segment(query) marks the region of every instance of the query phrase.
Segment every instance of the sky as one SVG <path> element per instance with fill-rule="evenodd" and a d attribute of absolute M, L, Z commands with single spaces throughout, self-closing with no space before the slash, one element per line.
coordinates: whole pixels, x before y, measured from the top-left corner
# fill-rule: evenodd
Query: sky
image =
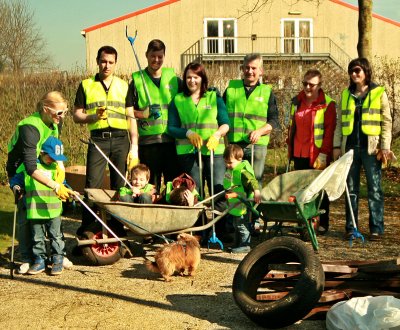
<path fill-rule="evenodd" d="M 47 44 L 47 50 L 53 59 L 55 65 L 62 70 L 68 70 L 85 67 L 85 40 L 80 32 L 84 29 L 111 19 L 148 7 L 157 3 L 164 2 L 161 0 L 26 0 L 29 7 L 34 13 L 34 20 Z M 400 22 L 400 0 L 374 0 L 373 7 L 374 12 L 385 17 L 393 19 Z M 343 0 L 356 6 L 358 0 Z"/>

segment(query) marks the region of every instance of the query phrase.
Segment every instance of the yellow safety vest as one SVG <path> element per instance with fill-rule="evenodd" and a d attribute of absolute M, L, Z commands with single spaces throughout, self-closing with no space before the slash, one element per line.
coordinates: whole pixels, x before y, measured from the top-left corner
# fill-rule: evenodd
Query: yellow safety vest
<path fill-rule="evenodd" d="M 126 130 L 128 127 L 126 116 L 125 102 L 129 85 L 123 80 L 115 76 L 114 76 L 107 94 L 100 81 L 95 81 L 95 77 L 83 80 L 82 84 L 86 98 L 86 114 L 91 115 L 96 114 L 96 110 L 100 107 L 106 107 L 108 116 L 107 120 L 99 120 L 94 123 L 89 123 L 88 127 L 90 131 L 93 130 L 109 128 L 109 127 L 117 129 Z"/>

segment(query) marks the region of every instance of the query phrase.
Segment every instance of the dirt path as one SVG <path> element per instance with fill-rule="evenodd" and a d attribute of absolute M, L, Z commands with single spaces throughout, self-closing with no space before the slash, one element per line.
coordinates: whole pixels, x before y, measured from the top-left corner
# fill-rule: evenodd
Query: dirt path
<path fill-rule="evenodd" d="M 113 265 L 99 267 L 89 266 L 83 257 L 70 257 L 75 264 L 72 270 L 65 270 L 61 276 L 53 277 L 43 273 L 33 276 L 15 275 L 14 280 L 10 279 L 6 260 L 8 256 L 1 256 L 0 265 L 0 294 L 3 299 L 0 309 L 0 328 L 5 329 L 183 329 L 259 329 L 239 309 L 233 300 L 231 289 L 233 275 L 242 257 L 215 250 L 202 249 L 202 260 L 197 275 L 193 277 L 175 277 L 172 282 L 166 283 L 155 274 L 147 272 L 143 264 L 143 257 L 123 259 Z M 387 200 L 385 215 L 386 227 L 385 239 L 381 242 L 367 243 L 363 246 L 357 242 L 353 248 L 349 248 L 348 243 L 342 240 L 344 224 L 343 201 L 335 202 L 332 206 L 332 216 L 331 231 L 325 236 L 319 238 L 320 248 L 320 256 L 321 260 L 344 259 L 389 259 L 399 256 L 399 225 L 400 211 L 398 207 L 399 200 Z M 68 253 L 74 244 L 73 235 L 78 225 L 76 220 L 68 218 L 64 223 L 67 240 Z M 325 321 L 303 321 L 286 329 L 324 329 Z M 362 232 L 367 233 L 367 214 L 360 219 Z M 147 246 L 144 250 L 149 257 L 153 254 L 153 247 Z M 361 210 L 366 210 L 366 204 L 364 200 Z M 143 245 L 137 245 L 139 251 Z"/>

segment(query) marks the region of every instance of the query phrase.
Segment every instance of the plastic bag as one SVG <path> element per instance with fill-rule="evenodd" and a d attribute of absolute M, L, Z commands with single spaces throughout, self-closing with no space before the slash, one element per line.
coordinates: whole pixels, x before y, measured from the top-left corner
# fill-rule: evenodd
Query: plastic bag
<path fill-rule="evenodd" d="M 326 326 L 328 330 L 341 330 L 354 329 L 367 330 L 400 329 L 400 299 L 397 299 L 392 296 L 378 296 L 374 297 L 370 296 L 362 297 L 353 298 L 347 301 L 342 301 L 333 305 L 327 314 L 326 321 Z"/>

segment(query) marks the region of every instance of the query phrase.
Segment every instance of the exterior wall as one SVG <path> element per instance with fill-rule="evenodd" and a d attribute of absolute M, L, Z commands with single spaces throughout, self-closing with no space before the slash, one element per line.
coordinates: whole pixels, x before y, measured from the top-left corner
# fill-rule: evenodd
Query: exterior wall
<path fill-rule="evenodd" d="M 247 2 L 240 0 L 174 0 L 167 4 L 163 3 L 152 7 L 152 11 L 144 11 L 139 15 L 124 19 L 97 29 L 86 32 L 87 65 L 88 71 L 95 72 L 97 68 L 95 60 L 98 48 L 106 44 L 114 46 L 119 53 L 117 71 L 127 74 L 138 69 L 131 47 L 125 36 L 125 26 L 128 26 L 129 34 L 133 36 L 137 29 L 138 33 L 134 46 L 143 69 L 146 65 L 145 52 L 149 41 L 156 38 L 164 41 L 167 48 L 164 66 L 172 67 L 180 73 L 181 54 L 204 36 L 203 18 L 235 18 L 241 15 L 240 11 Z M 238 37 L 250 37 L 253 33 L 260 37 L 280 37 L 280 30 L 281 18 L 313 18 L 313 25 L 314 37 L 329 37 L 352 58 L 357 56 L 356 48 L 358 35 L 357 26 L 358 12 L 351 8 L 326 0 L 317 7 L 313 4 L 308 2 L 302 2 L 290 7 L 283 1 L 275 0 L 272 6 L 268 6 L 260 13 L 238 19 Z M 392 40 L 400 40 L 400 27 L 373 17 L 373 53 L 380 56 L 387 55 L 394 57 L 400 56 L 400 49 L 393 46 Z M 237 50 L 241 53 L 251 52 L 251 46 Z M 254 40 L 253 45 L 253 51 L 257 52 L 259 40 Z M 300 15 L 288 15 L 289 11 L 299 11 Z"/>

